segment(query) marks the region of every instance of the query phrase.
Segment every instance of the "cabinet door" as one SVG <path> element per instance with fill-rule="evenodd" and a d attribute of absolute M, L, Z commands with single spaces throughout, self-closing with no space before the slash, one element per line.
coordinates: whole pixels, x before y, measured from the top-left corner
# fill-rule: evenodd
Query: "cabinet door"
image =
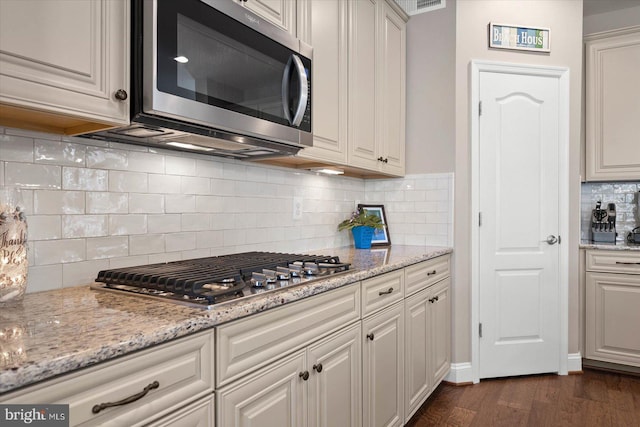
<path fill-rule="evenodd" d="M 378 166 L 378 158 L 379 125 L 377 121 L 377 112 L 379 99 L 378 86 L 380 61 L 376 61 L 379 33 L 379 11 L 378 2 L 384 0 L 356 0 L 348 2 L 350 9 L 349 58 L 349 105 L 348 118 L 349 124 L 348 147 L 349 154 L 348 159 L 349 165 L 359 167 L 376 170 Z"/>
<path fill-rule="evenodd" d="M 587 272 L 586 277 L 586 357 L 590 359 L 640 366 L 640 335 L 638 331 L 640 320 L 640 275 L 635 275 Z"/>
<path fill-rule="evenodd" d="M 129 101 L 119 101 L 113 95 L 120 89 L 129 90 L 129 2 L 104 0 L 77 1 L 71 0 L 42 1 L 36 0 L 1 0 L 0 8 L 0 96 L 2 124 L 10 126 L 31 127 L 23 124 L 35 120 L 42 121 L 35 129 L 72 134 L 108 127 L 103 124 L 120 125 L 129 123 Z"/>
<path fill-rule="evenodd" d="M 288 0 L 237 0 L 248 9 L 286 31 L 293 35 L 296 35 L 296 1 Z"/>
<path fill-rule="evenodd" d="M 306 425 L 307 402 L 306 382 L 301 376 L 306 370 L 305 350 L 301 350 L 287 357 L 216 392 L 216 404 L 218 411 L 216 425 L 220 427 L 290 427 Z"/>
<path fill-rule="evenodd" d="M 432 387 L 435 388 L 449 372 L 450 368 L 451 334 L 451 311 L 450 288 L 450 277 L 435 284 L 430 290 L 430 322 L 429 322 L 431 342 L 431 355 Z"/>
<path fill-rule="evenodd" d="M 212 427 L 214 424 L 214 410 L 213 395 L 210 396 L 187 406 L 175 412 L 159 421 L 146 425 L 149 427 Z"/>
<path fill-rule="evenodd" d="M 640 149 L 638 149 L 638 135 L 640 135 L 640 99 L 640 87 L 637 83 L 637 74 L 640 67 L 640 26 L 634 29 L 608 33 L 604 36 L 589 40 L 586 44 L 586 116 L 587 180 L 601 181 L 606 180 L 640 180 Z"/>
<path fill-rule="evenodd" d="M 424 401 L 431 391 L 433 376 L 430 365 L 431 355 L 430 301 L 431 295 L 430 289 L 425 289 L 405 300 L 405 421 L 408 421 Z"/>
<path fill-rule="evenodd" d="M 347 125 L 347 10 L 348 2 L 337 0 L 300 0 L 298 4 L 299 26 L 299 38 L 313 47 L 312 121 L 314 145 L 301 151 L 298 155 L 304 158 L 334 162 L 341 164 L 346 163 Z"/>
<path fill-rule="evenodd" d="M 309 347 L 307 355 L 308 364 L 306 369 L 310 372 L 309 385 L 309 427 L 349 426 L 357 427 L 362 425 L 361 384 L 361 326 L 359 322 L 353 326 L 333 335 Z"/>
<path fill-rule="evenodd" d="M 381 87 L 382 92 L 381 113 L 380 120 L 382 137 L 380 143 L 380 155 L 383 159 L 380 163 L 381 170 L 386 173 L 402 176 L 405 171 L 405 83 L 406 73 L 405 69 L 406 59 L 406 24 L 393 10 L 387 3 L 383 2 L 384 10 L 382 22 L 382 69 Z"/>
<path fill-rule="evenodd" d="M 368 427 L 399 426 L 404 425 L 404 409 L 403 405 L 404 385 L 404 303 L 400 302 L 377 314 L 363 320 L 363 425 Z"/>

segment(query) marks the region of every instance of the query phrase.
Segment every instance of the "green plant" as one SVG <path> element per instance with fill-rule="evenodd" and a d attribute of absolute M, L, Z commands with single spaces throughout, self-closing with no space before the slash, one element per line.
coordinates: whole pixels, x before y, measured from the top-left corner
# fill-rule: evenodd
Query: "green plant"
<path fill-rule="evenodd" d="M 359 209 L 351 214 L 351 217 L 341 222 L 338 226 L 339 231 L 352 229 L 352 228 L 360 226 L 367 226 L 371 227 L 375 229 L 383 229 L 384 225 L 382 222 L 380 217 L 374 214 L 368 214 L 364 209 Z"/>

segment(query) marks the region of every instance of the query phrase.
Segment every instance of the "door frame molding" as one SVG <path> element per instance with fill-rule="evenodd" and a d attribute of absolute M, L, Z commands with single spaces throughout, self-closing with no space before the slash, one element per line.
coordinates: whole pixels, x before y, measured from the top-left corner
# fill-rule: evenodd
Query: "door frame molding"
<path fill-rule="evenodd" d="M 559 169 L 559 228 L 558 233 L 563 243 L 559 245 L 559 284 L 557 297 L 559 301 L 559 351 L 559 375 L 568 375 L 568 322 L 569 308 L 568 304 L 569 228 L 569 145 L 570 107 L 569 68 L 489 61 L 472 60 L 470 64 L 470 98 L 469 111 L 470 117 L 471 167 L 471 296 L 471 343 L 472 375 L 474 384 L 479 382 L 479 271 L 479 228 L 478 224 L 480 195 L 479 184 L 480 173 L 479 162 L 479 109 L 480 73 L 490 72 L 549 77 L 558 79 L 559 85 L 559 127 L 559 149 L 558 153 Z"/>

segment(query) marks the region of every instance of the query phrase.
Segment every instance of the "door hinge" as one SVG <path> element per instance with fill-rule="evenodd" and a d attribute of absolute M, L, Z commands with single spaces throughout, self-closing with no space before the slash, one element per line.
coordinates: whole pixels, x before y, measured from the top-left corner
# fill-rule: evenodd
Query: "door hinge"
<path fill-rule="evenodd" d="M 482 323 L 479 323 L 479 337 L 482 338 Z"/>
<path fill-rule="evenodd" d="M 478 221 L 478 226 L 482 226 L 482 214 L 483 213 L 479 212 Z"/>
<path fill-rule="evenodd" d="M 482 114 L 482 101 L 479 101 L 479 116 L 483 115 Z"/>

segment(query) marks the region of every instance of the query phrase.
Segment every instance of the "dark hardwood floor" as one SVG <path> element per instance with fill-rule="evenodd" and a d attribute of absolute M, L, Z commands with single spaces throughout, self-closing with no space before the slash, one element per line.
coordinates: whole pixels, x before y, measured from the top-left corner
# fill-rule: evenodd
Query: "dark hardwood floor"
<path fill-rule="evenodd" d="M 443 383 L 434 392 L 406 426 L 412 427 L 439 426 L 501 426 L 554 427 L 558 426 L 595 427 L 640 427 L 640 377 L 594 370 L 586 369 L 583 374 L 563 376 L 553 375 L 542 375 L 485 380 L 476 385 L 458 386 Z"/>

